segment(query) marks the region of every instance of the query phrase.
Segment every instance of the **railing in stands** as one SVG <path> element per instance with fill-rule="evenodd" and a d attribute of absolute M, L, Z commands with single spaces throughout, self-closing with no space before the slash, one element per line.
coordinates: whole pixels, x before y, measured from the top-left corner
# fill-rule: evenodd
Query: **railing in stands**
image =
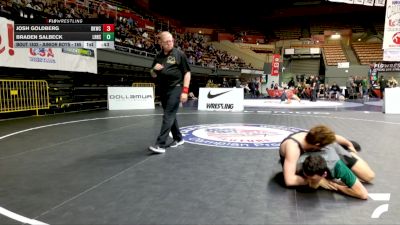
<path fill-rule="evenodd" d="M 115 46 L 115 50 L 122 51 L 122 52 L 126 52 L 134 54 L 141 55 L 148 57 L 155 57 L 155 54 L 154 53 L 150 53 L 145 51 L 134 49 L 129 47 L 121 46 L 116 44 Z"/>
<path fill-rule="evenodd" d="M 50 105 L 49 100 L 48 85 L 47 81 L 43 80 L 0 80 L 0 113 L 4 113 L 24 111 L 35 110 L 37 116 L 39 113 L 39 109 L 49 109 Z"/>

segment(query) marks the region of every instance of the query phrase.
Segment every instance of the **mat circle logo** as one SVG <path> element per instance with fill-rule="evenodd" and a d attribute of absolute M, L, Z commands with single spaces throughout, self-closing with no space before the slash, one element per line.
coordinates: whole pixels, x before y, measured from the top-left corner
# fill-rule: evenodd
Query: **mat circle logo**
<path fill-rule="evenodd" d="M 180 129 L 184 139 L 186 142 L 194 144 L 216 147 L 232 148 L 253 149 L 278 149 L 281 141 L 290 134 L 299 131 L 306 131 L 303 129 L 283 126 L 260 124 L 206 124 L 204 125 L 198 125 L 183 127 Z"/>

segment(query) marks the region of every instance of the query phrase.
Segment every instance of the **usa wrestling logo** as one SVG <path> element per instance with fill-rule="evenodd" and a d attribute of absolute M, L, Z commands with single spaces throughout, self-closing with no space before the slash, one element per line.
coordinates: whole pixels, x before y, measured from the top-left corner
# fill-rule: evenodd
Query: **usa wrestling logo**
<path fill-rule="evenodd" d="M 290 134 L 299 131 L 306 131 L 303 129 L 283 126 L 260 124 L 207 124 L 203 125 L 198 125 L 183 127 L 180 129 L 185 141 L 189 143 L 215 147 L 234 148 L 251 149 L 274 149 L 278 148 L 282 140 Z"/>

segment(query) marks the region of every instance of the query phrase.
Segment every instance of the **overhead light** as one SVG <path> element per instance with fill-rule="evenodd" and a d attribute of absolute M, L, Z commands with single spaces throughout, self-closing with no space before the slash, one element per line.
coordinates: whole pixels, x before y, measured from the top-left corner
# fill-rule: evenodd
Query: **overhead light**
<path fill-rule="evenodd" d="M 338 34 L 331 35 L 331 38 L 334 39 L 340 39 L 341 37 L 341 35 L 339 34 Z"/>

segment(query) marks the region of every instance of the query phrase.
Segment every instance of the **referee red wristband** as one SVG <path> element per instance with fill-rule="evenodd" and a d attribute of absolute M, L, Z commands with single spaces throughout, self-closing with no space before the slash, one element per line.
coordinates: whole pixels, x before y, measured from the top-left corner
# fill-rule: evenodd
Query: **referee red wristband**
<path fill-rule="evenodd" d="M 187 87 L 183 87 L 182 93 L 188 94 L 189 92 L 189 88 Z"/>

